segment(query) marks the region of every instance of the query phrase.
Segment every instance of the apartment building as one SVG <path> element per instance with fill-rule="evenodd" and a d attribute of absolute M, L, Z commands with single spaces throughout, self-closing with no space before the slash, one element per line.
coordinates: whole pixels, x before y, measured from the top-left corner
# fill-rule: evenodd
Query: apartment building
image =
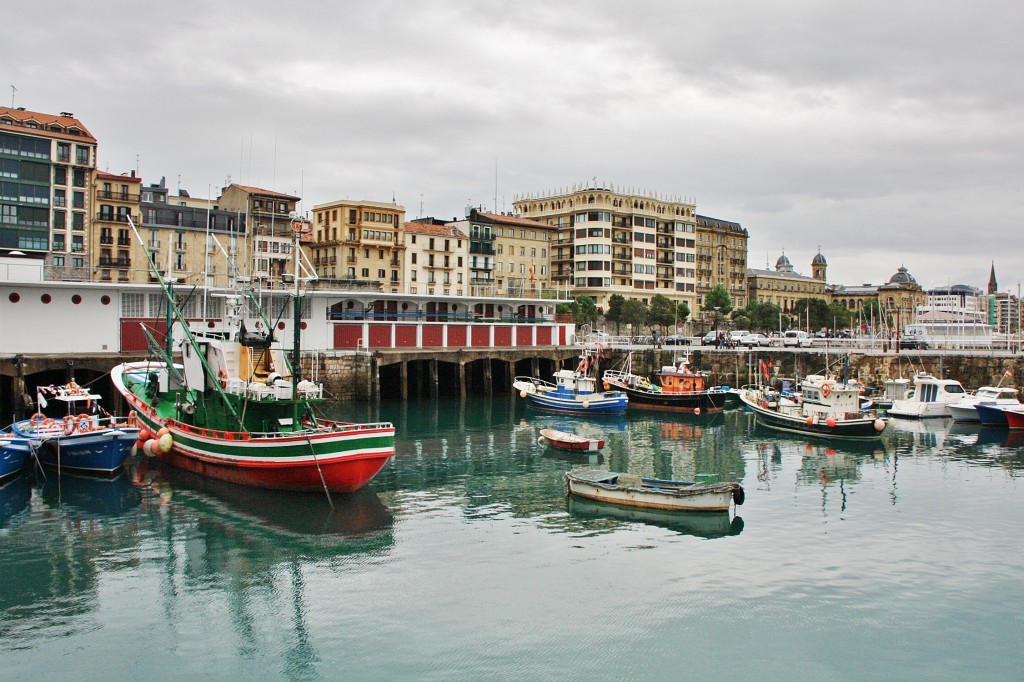
<path fill-rule="evenodd" d="M 677 197 L 663 197 L 651 192 L 600 187 L 592 186 L 545 192 L 516 198 L 513 204 L 520 217 L 541 222 L 551 228 L 549 276 L 552 284 L 570 286 L 574 296 L 585 295 L 593 297 L 599 306 L 607 306 L 612 295 L 617 294 L 647 303 L 654 294 L 662 294 L 677 302 L 686 302 L 692 309 L 696 302 L 696 208 L 693 202 Z"/>
<path fill-rule="evenodd" d="M 45 259 L 47 279 L 89 280 L 90 276 L 89 230 L 91 225 L 92 203 L 91 190 L 96 163 L 97 141 L 84 125 L 69 112 L 54 115 L 0 106 L 0 253 L 20 252 L 32 258 Z"/>
<path fill-rule="evenodd" d="M 405 208 L 395 203 L 338 200 L 314 206 L 310 240 L 303 244 L 321 281 L 329 286 L 332 281 L 337 281 L 349 287 L 363 286 L 398 293 L 405 290 L 404 264 L 402 255 L 406 247 L 404 238 Z"/>
<path fill-rule="evenodd" d="M 246 267 L 239 268 L 255 281 L 262 281 L 270 288 L 277 288 L 283 285 L 293 271 L 292 250 L 296 207 L 301 198 L 286 194 L 233 183 L 222 190 L 217 202 L 220 209 L 244 217 L 249 231 L 238 260 Z"/>
<path fill-rule="evenodd" d="M 89 251 L 96 256 L 92 260 L 92 279 L 102 281 L 133 282 L 141 279 L 132 277 L 133 260 L 136 267 L 145 266 L 138 259 L 146 254 L 132 233 L 128 221 L 129 217 L 138 226 L 140 222 L 140 197 L 141 179 L 136 177 L 134 171 L 126 175 L 118 175 L 96 170 L 92 187 L 93 205 L 98 210 L 92 216 L 92 229 L 89 238 Z"/>
<path fill-rule="evenodd" d="M 404 291 L 413 294 L 444 295 L 462 296 L 468 294 L 469 268 L 469 238 L 454 223 L 438 224 L 432 221 L 415 221 L 404 224 L 405 245 L 403 269 L 407 276 Z"/>
<path fill-rule="evenodd" d="M 551 226 L 536 220 L 524 219 L 511 214 L 497 214 L 471 209 L 466 218 L 449 224 L 471 235 L 475 233 L 477 238 L 470 238 L 470 274 L 474 295 L 487 295 L 521 297 L 532 296 L 551 286 L 550 271 L 550 245 L 554 232 Z"/>
<path fill-rule="evenodd" d="M 696 291 L 697 308 L 703 307 L 708 291 L 717 286 L 723 286 L 728 293 L 734 310 L 745 307 L 749 301 L 747 278 L 747 259 L 748 233 L 739 223 L 698 215 L 696 219 Z"/>
<path fill-rule="evenodd" d="M 235 275 L 250 276 L 246 231 L 246 214 L 242 209 L 226 210 L 211 199 L 194 198 L 185 190 L 179 189 L 177 196 L 170 193 L 164 176 L 160 181 L 141 187 L 139 208 L 141 216 L 138 227 L 145 243 L 132 245 L 131 282 L 155 282 L 156 276 L 146 259 L 151 259 L 161 277 L 171 276 L 175 279 L 198 286 L 221 287 L 230 285 Z"/>

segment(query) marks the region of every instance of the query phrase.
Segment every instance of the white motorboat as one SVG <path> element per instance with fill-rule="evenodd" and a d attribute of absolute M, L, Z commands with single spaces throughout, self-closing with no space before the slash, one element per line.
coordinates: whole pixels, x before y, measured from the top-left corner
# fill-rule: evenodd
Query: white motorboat
<path fill-rule="evenodd" d="M 980 418 L 976 406 L 982 404 L 998 407 L 1019 406 L 1020 402 L 1017 396 L 1017 389 L 1010 387 L 998 387 L 986 386 L 978 389 L 972 394 L 966 395 L 958 401 L 947 405 L 949 413 L 955 421 L 972 422 L 979 422 Z"/>
<path fill-rule="evenodd" d="M 950 416 L 947 406 L 952 403 L 960 401 L 967 393 L 959 381 L 951 379 L 940 379 L 921 371 L 914 378 L 914 389 L 903 399 L 894 401 L 892 407 L 888 412 L 889 416 L 905 418 L 941 418 Z"/>

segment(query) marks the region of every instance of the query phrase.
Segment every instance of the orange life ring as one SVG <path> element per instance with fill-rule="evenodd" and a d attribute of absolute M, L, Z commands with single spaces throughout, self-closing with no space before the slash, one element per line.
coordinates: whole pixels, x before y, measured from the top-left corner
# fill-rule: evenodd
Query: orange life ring
<path fill-rule="evenodd" d="M 71 435 L 75 430 L 75 417 L 68 415 L 63 418 L 63 430 L 65 435 Z"/>
<path fill-rule="evenodd" d="M 823 383 L 820 388 L 820 392 L 822 397 L 826 398 L 830 396 L 832 391 L 832 386 L 828 383 Z"/>
<path fill-rule="evenodd" d="M 45 415 L 39 412 L 37 412 L 31 416 L 29 421 L 33 425 L 38 427 L 40 425 L 47 419 Z"/>
<path fill-rule="evenodd" d="M 76 423 L 77 430 L 82 433 L 88 432 L 92 430 L 92 424 L 91 419 L 89 415 L 83 413 L 83 414 L 78 415 Z"/>

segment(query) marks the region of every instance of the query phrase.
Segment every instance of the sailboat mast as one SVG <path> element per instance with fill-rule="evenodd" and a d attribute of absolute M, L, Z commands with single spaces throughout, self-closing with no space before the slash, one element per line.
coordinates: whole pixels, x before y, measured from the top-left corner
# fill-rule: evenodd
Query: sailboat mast
<path fill-rule="evenodd" d="M 301 321 L 301 311 L 302 303 L 301 299 L 299 259 L 300 238 L 302 223 L 296 217 L 292 224 L 293 228 L 293 248 L 292 255 L 294 266 L 293 331 L 292 364 L 292 398 L 294 402 L 297 398 L 298 394 L 297 386 L 301 376 L 300 362 L 301 358 L 301 331 L 300 327 Z"/>

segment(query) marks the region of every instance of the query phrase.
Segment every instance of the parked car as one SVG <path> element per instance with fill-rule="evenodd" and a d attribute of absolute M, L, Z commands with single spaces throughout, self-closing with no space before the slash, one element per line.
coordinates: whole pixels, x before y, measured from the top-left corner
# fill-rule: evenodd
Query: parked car
<path fill-rule="evenodd" d="M 770 341 L 768 337 L 761 333 L 750 333 L 740 338 L 738 344 L 749 347 L 762 346 L 770 346 Z"/>
<path fill-rule="evenodd" d="M 925 340 L 918 337 L 910 336 L 899 339 L 899 349 L 912 349 L 923 350 L 929 348 L 928 344 Z"/>
<path fill-rule="evenodd" d="M 708 331 L 701 339 L 702 345 L 712 345 L 715 343 L 716 335 L 716 331 Z"/>
<path fill-rule="evenodd" d="M 748 330 L 734 330 L 729 333 L 728 338 L 731 342 L 735 343 L 739 343 L 740 339 L 752 333 Z"/>
<path fill-rule="evenodd" d="M 807 332 L 798 330 L 790 330 L 785 332 L 783 339 L 783 346 L 790 347 L 812 347 L 812 340 Z"/>
<path fill-rule="evenodd" d="M 665 345 L 690 345 L 691 341 L 691 338 L 687 336 L 679 334 L 673 334 L 665 337 L 663 343 Z"/>

